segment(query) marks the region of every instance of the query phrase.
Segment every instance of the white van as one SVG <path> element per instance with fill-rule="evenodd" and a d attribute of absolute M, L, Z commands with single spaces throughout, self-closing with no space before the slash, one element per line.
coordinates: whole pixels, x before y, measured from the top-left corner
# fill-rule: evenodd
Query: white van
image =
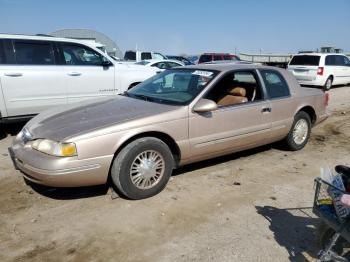
<path fill-rule="evenodd" d="M 345 85 L 350 83 L 350 61 L 348 57 L 342 54 L 320 53 L 304 53 L 300 54 L 294 55 L 288 65 L 288 70 L 292 72 L 297 79 L 299 84 L 303 85 L 322 86 L 325 90 L 329 90 L 333 85 Z"/>
<path fill-rule="evenodd" d="M 6 121 L 32 116 L 54 106 L 58 106 L 93 98 L 114 96 L 141 82 L 157 73 L 158 68 L 153 68 L 129 64 L 121 64 L 113 60 L 101 50 L 82 41 L 63 38 L 56 38 L 48 36 L 33 36 L 0 34 L 0 121 Z"/>

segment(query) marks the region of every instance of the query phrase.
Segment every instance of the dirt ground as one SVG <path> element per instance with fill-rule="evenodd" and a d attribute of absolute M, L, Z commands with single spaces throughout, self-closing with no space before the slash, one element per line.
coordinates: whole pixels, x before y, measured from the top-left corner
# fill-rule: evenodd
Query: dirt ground
<path fill-rule="evenodd" d="M 296 152 L 283 151 L 274 145 L 270 145 L 247 151 L 187 166 L 177 171 L 164 191 L 155 197 L 140 201 L 132 201 L 117 197 L 106 187 L 97 187 L 66 189 L 57 189 L 41 187 L 32 187 L 25 184 L 19 172 L 13 169 L 7 149 L 14 137 L 10 135 L 3 136 L 0 141 L 0 261 L 291 261 L 314 261 L 319 247 L 314 233 L 319 220 L 313 216 L 310 208 L 313 200 L 313 180 L 319 173 L 320 166 L 333 166 L 337 164 L 350 164 L 350 87 L 341 87 L 330 90 L 330 104 L 329 109 L 332 114 L 328 120 L 313 129 L 310 142 L 303 150 Z M 10 133 L 15 133 L 21 128 L 17 125 L 8 127 Z"/>

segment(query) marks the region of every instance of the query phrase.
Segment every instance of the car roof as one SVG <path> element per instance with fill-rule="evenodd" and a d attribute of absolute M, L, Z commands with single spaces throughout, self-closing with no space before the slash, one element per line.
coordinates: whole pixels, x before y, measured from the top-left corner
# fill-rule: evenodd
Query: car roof
<path fill-rule="evenodd" d="M 178 64 L 181 64 L 181 62 L 177 60 L 167 59 L 146 59 L 142 61 L 146 61 L 150 63 L 161 62 L 174 62 Z"/>
<path fill-rule="evenodd" d="M 90 46 L 86 41 L 82 40 L 75 39 L 71 38 L 65 38 L 55 37 L 48 35 L 34 35 L 14 34 L 6 34 L 0 33 L 0 39 L 13 39 L 32 40 L 52 41 L 65 42 L 78 43 Z"/>
<path fill-rule="evenodd" d="M 334 55 L 338 55 L 345 56 L 345 54 L 341 53 L 320 53 L 314 52 L 316 53 L 311 52 L 309 53 L 303 53 L 295 54 L 294 56 L 310 55 L 311 56 L 319 56 Z"/>
<path fill-rule="evenodd" d="M 236 56 L 236 55 L 228 53 L 204 53 L 200 55 L 223 55 Z"/>
<path fill-rule="evenodd" d="M 223 72 L 234 70 L 247 69 L 271 69 L 278 70 L 279 72 L 280 69 L 276 67 L 259 65 L 255 64 L 242 64 L 236 63 L 238 64 L 232 63 L 224 63 L 222 64 L 202 64 L 190 65 L 182 67 L 183 68 L 195 69 L 202 70 L 214 70 L 218 71 Z"/>
<path fill-rule="evenodd" d="M 256 64 L 235 64 L 229 63 L 231 64 L 200 64 L 184 66 L 180 68 L 180 67 L 175 68 L 170 70 L 181 70 L 185 69 L 200 70 L 208 70 L 219 71 L 220 74 L 236 70 L 249 70 L 260 69 L 271 70 L 279 72 L 284 78 L 288 83 L 289 87 L 291 90 L 291 92 L 294 92 L 296 87 L 300 85 L 298 83 L 293 74 L 286 70 L 287 69 L 272 66 L 268 66 Z"/>

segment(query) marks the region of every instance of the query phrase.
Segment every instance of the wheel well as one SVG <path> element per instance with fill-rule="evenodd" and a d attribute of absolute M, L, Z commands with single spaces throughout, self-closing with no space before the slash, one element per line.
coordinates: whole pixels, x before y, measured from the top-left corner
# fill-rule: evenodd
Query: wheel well
<path fill-rule="evenodd" d="M 173 138 L 166 134 L 161 132 L 151 131 L 153 132 L 145 132 L 134 136 L 125 141 L 118 149 L 115 153 L 114 156 L 115 158 L 119 153 L 126 145 L 135 140 L 139 138 L 146 137 L 152 137 L 157 138 L 164 142 L 168 146 L 172 153 L 173 154 L 175 167 L 178 166 L 180 159 L 181 153 L 179 148 L 177 144 L 174 140 Z"/>
<path fill-rule="evenodd" d="M 140 83 L 142 82 L 137 82 L 130 84 L 130 86 L 128 88 L 128 90 Z"/>
<path fill-rule="evenodd" d="M 306 113 L 310 116 L 311 122 L 313 125 L 316 121 L 316 114 L 314 109 L 310 106 L 306 106 L 302 108 L 299 111 L 299 112 L 302 111 Z"/>

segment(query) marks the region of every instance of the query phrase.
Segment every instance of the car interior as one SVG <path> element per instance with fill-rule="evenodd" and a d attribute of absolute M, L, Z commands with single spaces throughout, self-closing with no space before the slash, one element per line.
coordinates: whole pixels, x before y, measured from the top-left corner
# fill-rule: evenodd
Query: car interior
<path fill-rule="evenodd" d="M 262 97 L 261 89 L 254 73 L 249 71 L 242 71 L 238 72 L 230 73 L 222 78 L 210 91 L 205 98 L 212 100 L 217 103 L 218 106 L 228 106 L 260 100 Z"/>

